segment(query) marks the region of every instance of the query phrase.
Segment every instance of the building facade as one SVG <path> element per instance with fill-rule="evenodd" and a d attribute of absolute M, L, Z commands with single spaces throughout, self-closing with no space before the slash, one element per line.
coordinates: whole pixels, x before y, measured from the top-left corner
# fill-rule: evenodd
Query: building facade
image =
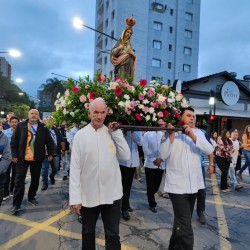
<path fill-rule="evenodd" d="M 182 93 L 188 100 L 190 104 L 195 110 L 198 123 L 201 125 L 208 124 L 210 132 L 213 130 L 220 132 L 224 129 L 229 130 L 236 127 L 240 132 L 240 136 L 246 126 L 250 124 L 250 76 L 246 75 L 243 79 L 237 79 L 237 74 L 234 72 L 230 73 L 226 71 L 225 71 L 189 81 L 184 82 L 181 89 Z M 214 102 L 208 102 L 212 97 Z"/>
<path fill-rule="evenodd" d="M 150 80 L 158 79 L 164 83 L 172 85 L 175 79 L 186 81 L 197 78 L 198 72 L 199 31 L 200 21 L 200 0 L 128 0 L 124 1 L 110 0 L 96 0 L 96 22 L 95 29 L 118 39 L 126 26 L 125 19 L 131 16 L 136 20 L 136 24 L 133 28 L 133 34 L 131 40 L 132 46 L 137 56 L 135 80 L 145 79 Z M 109 38 L 96 32 L 95 39 L 95 64 L 94 68 L 95 72 L 100 69 L 106 76 L 113 75 L 113 66 L 110 62 L 110 51 L 116 41 Z"/>
<path fill-rule="evenodd" d="M 11 79 L 11 66 L 5 58 L 6 57 L 0 57 L 0 71 L 3 77 L 7 77 L 7 78 Z"/>

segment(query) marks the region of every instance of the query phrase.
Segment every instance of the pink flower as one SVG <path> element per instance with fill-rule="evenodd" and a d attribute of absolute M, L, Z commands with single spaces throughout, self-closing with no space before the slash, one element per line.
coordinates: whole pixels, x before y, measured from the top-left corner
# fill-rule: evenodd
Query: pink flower
<path fill-rule="evenodd" d="M 145 105 L 143 110 L 146 114 L 147 113 L 149 109 L 150 108 L 146 106 Z"/>
<path fill-rule="evenodd" d="M 161 119 L 164 115 L 162 111 L 161 111 L 157 113 L 158 117 L 161 117 Z"/>
<path fill-rule="evenodd" d="M 76 93 L 80 91 L 80 88 L 76 86 L 71 89 L 73 93 Z"/>
<path fill-rule="evenodd" d="M 142 118 L 140 114 L 136 113 L 135 116 L 136 119 L 140 121 L 141 119 L 142 121 Z"/>
<path fill-rule="evenodd" d="M 102 83 L 106 81 L 106 77 L 104 75 L 100 75 L 97 80 L 98 82 Z"/>
<path fill-rule="evenodd" d="M 139 100 L 144 100 L 144 95 L 143 94 L 139 94 L 138 96 Z"/>
<path fill-rule="evenodd" d="M 156 102 L 152 102 L 151 105 L 152 107 L 157 108 L 159 107 L 159 104 Z"/>
<path fill-rule="evenodd" d="M 66 98 L 67 97 L 70 95 L 69 90 L 66 90 L 64 94 Z"/>
<path fill-rule="evenodd" d="M 143 87 L 147 85 L 147 80 L 143 79 L 141 80 L 140 81 L 140 86 L 142 86 Z"/>
<path fill-rule="evenodd" d="M 152 97 L 154 94 L 154 92 L 150 90 L 151 91 L 148 91 L 147 95 L 149 96 L 147 97 Z"/>
<path fill-rule="evenodd" d="M 117 83 L 115 82 L 110 82 L 110 89 L 113 89 L 113 91 L 116 87 Z"/>
<path fill-rule="evenodd" d="M 86 96 L 85 95 L 81 95 L 79 99 L 81 100 L 79 101 L 83 103 L 86 102 Z"/>
<path fill-rule="evenodd" d="M 134 101 L 131 101 L 131 105 L 130 103 L 131 107 L 132 108 L 133 108 L 137 105 L 136 101 L 132 100 Z"/>
<path fill-rule="evenodd" d="M 128 108 L 126 106 L 125 111 L 127 115 L 131 115 L 132 111 Z"/>
<path fill-rule="evenodd" d="M 120 88 L 116 88 L 115 90 L 115 94 L 116 96 L 120 96 L 122 94 L 123 90 Z"/>

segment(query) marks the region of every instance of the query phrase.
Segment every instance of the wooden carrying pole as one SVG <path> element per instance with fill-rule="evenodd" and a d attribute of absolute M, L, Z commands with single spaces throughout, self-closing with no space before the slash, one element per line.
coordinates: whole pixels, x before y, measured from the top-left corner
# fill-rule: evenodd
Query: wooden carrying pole
<path fill-rule="evenodd" d="M 121 129 L 129 131 L 175 131 L 175 132 L 179 131 L 183 132 L 185 130 L 182 128 L 176 128 L 160 127 L 146 126 L 142 126 L 126 125 L 120 125 L 116 123 L 113 125 L 119 129 Z"/>

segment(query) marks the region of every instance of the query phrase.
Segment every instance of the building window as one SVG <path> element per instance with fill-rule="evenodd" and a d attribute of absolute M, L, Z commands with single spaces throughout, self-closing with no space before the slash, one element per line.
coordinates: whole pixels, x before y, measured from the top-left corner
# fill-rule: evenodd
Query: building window
<path fill-rule="evenodd" d="M 170 9 L 170 15 L 173 16 L 174 12 L 174 10 L 172 9 Z"/>
<path fill-rule="evenodd" d="M 113 71 L 111 69 L 110 74 L 111 80 L 113 77 Z"/>
<path fill-rule="evenodd" d="M 188 47 L 184 47 L 184 54 L 187 55 L 191 55 L 192 51 L 192 49 Z"/>
<path fill-rule="evenodd" d="M 108 19 L 106 19 L 105 24 L 106 27 L 108 27 Z"/>
<path fill-rule="evenodd" d="M 111 14 L 112 21 L 115 17 L 115 10 L 113 10 Z"/>
<path fill-rule="evenodd" d="M 105 56 L 104 61 L 105 64 L 107 64 L 107 56 Z"/>
<path fill-rule="evenodd" d="M 162 29 L 162 23 L 160 22 L 154 21 L 154 26 L 153 26 L 155 30 L 157 30 L 161 31 Z"/>
<path fill-rule="evenodd" d="M 157 49 L 161 49 L 162 47 L 162 42 L 160 41 L 154 40 L 153 43 L 153 48 Z"/>
<path fill-rule="evenodd" d="M 108 38 L 106 36 L 105 41 L 105 46 L 107 46 L 108 42 Z"/>
<path fill-rule="evenodd" d="M 173 27 L 171 25 L 169 28 L 169 32 L 172 33 L 173 33 Z"/>
<path fill-rule="evenodd" d="M 185 37 L 188 38 L 192 38 L 192 31 L 190 30 L 185 29 Z"/>
<path fill-rule="evenodd" d="M 171 62 L 168 62 L 168 69 L 171 69 Z"/>
<path fill-rule="evenodd" d="M 157 67 L 160 68 L 161 66 L 161 60 L 159 59 L 154 59 L 153 57 L 152 61 L 152 65 L 153 67 Z"/>
<path fill-rule="evenodd" d="M 172 44 L 169 44 L 169 51 L 172 51 Z"/>
<path fill-rule="evenodd" d="M 167 82 L 168 84 L 169 86 L 171 84 L 171 80 L 169 78 Z"/>
<path fill-rule="evenodd" d="M 183 64 L 183 71 L 187 73 L 190 73 L 191 71 L 191 65 L 185 64 Z"/>
<path fill-rule="evenodd" d="M 152 81 L 163 82 L 163 77 L 153 76 L 151 78 Z"/>
<path fill-rule="evenodd" d="M 109 0 L 106 2 L 106 9 L 108 9 L 109 5 Z"/>
<path fill-rule="evenodd" d="M 112 30 L 111 33 L 111 37 L 114 37 L 114 30 Z"/>
<path fill-rule="evenodd" d="M 193 14 L 188 12 L 186 12 L 185 15 L 185 19 L 188 21 L 192 21 L 193 19 Z"/>

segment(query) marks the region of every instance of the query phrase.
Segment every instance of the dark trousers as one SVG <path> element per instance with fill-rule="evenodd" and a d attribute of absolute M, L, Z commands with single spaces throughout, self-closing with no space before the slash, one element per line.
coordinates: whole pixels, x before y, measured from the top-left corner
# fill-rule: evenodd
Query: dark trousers
<path fill-rule="evenodd" d="M 194 238 L 192 226 L 191 221 L 192 215 L 197 194 L 177 194 L 169 193 L 170 198 L 172 203 L 174 214 L 174 221 L 172 233 L 170 240 L 169 250 L 192 250 L 193 248 L 194 242 Z"/>
<path fill-rule="evenodd" d="M 129 201 L 131 188 L 135 171 L 136 169 L 135 167 L 131 167 L 131 168 L 123 166 L 120 165 L 121 174 L 122 178 L 123 193 L 121 209 L 123 211 L 127 211 L 130 207 L 130 203 Z"/>
<path fill-rule="evenodd" d="M 228 172 L 230 163 L 226 161 L 228 160 L 227 159 L 223 157 L 217 156 L 216 157 L 216 162 L 221 172 L 221 182 L 220 186 L 221 190 L 227 189 L 229 187 L 227 186 Z"/>
<path fill-rule="evenodd" d="M 12 162 L 11 162 L 6 172 L 5 182 L 4 187 L 4 197 L 9 196 L 10 192 L 13 193 L 15 178 L 15 168 L 16 164 Z M 11 172 L 11 176 L 10 178 L 10 174 Z"/>
<path fill-rule="evenodd" d="M 28 200 L 31 200 L 35 198 L 38 189 L 39 183 L 40 174 L 41 170 L 42 162 L 25 161 L 23 162 L 18 162 L 16 165 L 16 170 L 15 185 L 13 199 L 13 206 L 21 206 L 25 190 L 25 180 L 28 168 L 29 166 L 30 168 L 31 178 L 31 182 L 28 193 Z"/>
<path fill-rule="evenodd" d="M 104 227 L 105 235 L 105 249 L 110 250 L 120 250 L 121 248 L 119 232 L 120 212 L 120 206 L 121 200 L 116 200 L 113 204 L 101 205 L 94 207 L 90 208 L 84 207 L 81 208 L 82 224 L 82 250 L 96 250 L 95 243 L 95 231 L 96 223 L 100 213 L 102 217 Z"/>
<path fill-rule="evenodd" d="M 237 171 L 241 169 L 241 156 L 239 155 L 237 159 L 235 170 L 235 175 Z"/>
<path fill-rule="evenodd" d="M 197 197 L 197 202 L 196 207 L 197 215 L 199 216 L 200 213 L 205 211 L 205 207 L 206 195 L 206 188 L 198 190 Z M 205 178 L 205 166 L 201 166 L 202 168 L 202 172 L 203 176 L 204 184 L 206 187 Z"/>
<path fill-rule="evenodd" d="M 148 202 L 150 207 L 156 207 L 157 204 L 155 200 L 155 196 L 154 196 L 157 192 L 161 183 L 163 172 L 164 174 L 164 170 L 160 169 L 153 169 L 145 167 L 146 182 L 147 188 L 147 194 Z"/>
<path fill-rule="evenodd" d="M 2 202 L 3 201 L 4 193 L 4 187 L 5 177 L 5 173 L 1 173 L 3 174 L 0 174 L 0 207 Z"/>

